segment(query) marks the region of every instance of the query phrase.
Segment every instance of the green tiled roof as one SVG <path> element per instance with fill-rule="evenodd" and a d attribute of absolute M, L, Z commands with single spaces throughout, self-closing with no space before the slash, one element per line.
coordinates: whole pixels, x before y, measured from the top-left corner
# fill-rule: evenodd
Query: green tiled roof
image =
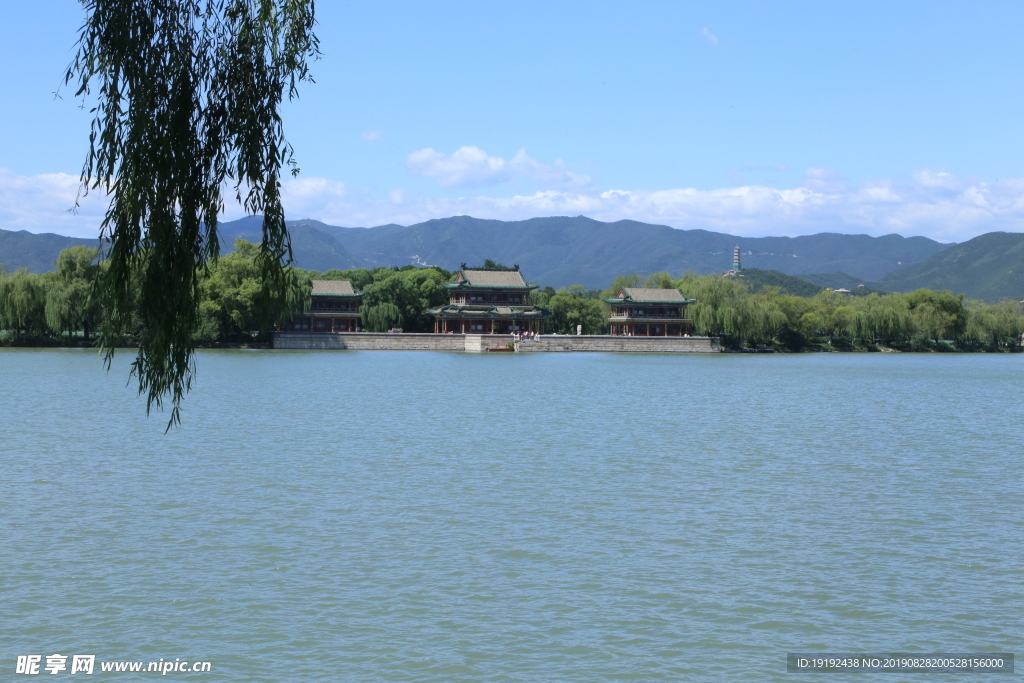
<path fill-rule="evenodd" d="M 465 269 L 457 272 L 454 280 L 444 286 L 450 288 L 466 288 L 517 289 L 535 289 L 536 285 L 531 285 L 526 282 L 518 270 L 476 269 Z"/>
<path fill-rule="evenodd" d="M 359 294 L 354 290 L 350 281 L 344 280 L 312 280 L 312 290 L 311 294 L 314 296 L 355 296 Z"/>
<path fill-rule="evenodd" d="M 686 299 L 677 289 L 671 288 L 621 288 L 616 297 L 604 299 L 607 303 L 618 304 L 625 303 L 658 304 L 664 305 L 668 304 L 681 305 L 695 303 L 696 299 Z"/>

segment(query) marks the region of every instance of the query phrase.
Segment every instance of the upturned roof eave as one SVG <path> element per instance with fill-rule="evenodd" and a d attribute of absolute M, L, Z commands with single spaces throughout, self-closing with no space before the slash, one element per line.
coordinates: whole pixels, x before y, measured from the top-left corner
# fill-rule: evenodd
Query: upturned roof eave
<path fill-rule="evenodd" d="M 499 290 L 529 290 L 538 289 L 539 285 L 528 283 L 524 285 L 475 285 L 464 282 L 453 282 L 451 283 L 446 283 L 442 286 L 449 289 L 476 289 Z"/>
<path fill-rule="evenodd" d="M 642 304 L 665 305 L 686 305 L 696 303 L 697 299 L 691 299 L 655 300 L 640 300 L 628 298 L 609 298 L 602 301 L 611 304 Z"/>
<path fill-rule="evenodd" d="M 684 318 L 660 317 L 655 316 L 651 317 L 617 316 L 608 316 L 609 322 L 630 322 L 653 323 L 676 323 L 683 322 L 692 323 L 692 319 Z"/>
<path fill-rule="evenodd" d="M 535 308 L 531 310 L 514 310 L 509 313 L 499 313 L 493 308 L 485 310 L 475 310 L 449 306 L 445 306 L 427 310 L 430 314 L 436 317 L 471 318 L 504 318 L 508 319 L 523 318 L 547 318 L 551 313 L 545 309 Z"/>

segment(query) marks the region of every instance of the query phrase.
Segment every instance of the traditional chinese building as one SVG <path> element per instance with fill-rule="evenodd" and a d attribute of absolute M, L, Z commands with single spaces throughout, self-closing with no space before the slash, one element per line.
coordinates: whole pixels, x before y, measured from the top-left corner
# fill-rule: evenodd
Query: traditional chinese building
<path fill-rule="evenodd" d="M 610 318 L 610 334 L 615 335 L 648 336 L 681 336 L 688 333 L 691 321 L 686 318 L 686 307 L 697 300 L 684 298 L 678 289 L 634 288 L 621 288 L 614 298 L 604 299 L 612 308 Z"/>
<path fill-rule="evenodd" d="M 464 266 L 457 272 L 452 282 L 445 284 L 450 296 L 450 304 L 429 310 L 435 317 L 435 332 L 444 333 L 485 334 L 509 334 L 517 332 L 544 333 L 544 321 L 548 312 L 530 304 L 530 292 L 538 287 L 526 282 L 517 267 L 512 270 L 483 268 L 469 269 Z"/>
<path fill-rule="evenodd" d="M 733 268 L 725 273 L 726 276 L 742 276 L 741 271 L 742 271 L 741 260 L 741 250 L 739 245 L 735 245 L 733 252 Z"/>
<path fill-rule="evenodd" d="M 285 331 L 344 332 L 352 332 L 359 331 L 360 321 L 359 309 L 361 302 L 362 294 L 354 291 L 350 281 L 340 280 L 312 280 L 311 307 L 302 314 L 295 316 L 285 327 Z"/>

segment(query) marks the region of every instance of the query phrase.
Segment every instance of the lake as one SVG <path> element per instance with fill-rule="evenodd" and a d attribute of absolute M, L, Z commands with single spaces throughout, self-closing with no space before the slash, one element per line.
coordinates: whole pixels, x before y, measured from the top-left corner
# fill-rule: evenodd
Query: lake
<path fill-rule="evenodd" d="M 786 673 L 786 652 L 1021 652 L 1023 595 L 1024 355 L 914 354 L 685 355 L 203 351 L 181 426 L 164 435 L 166 415 L 145 416 L 144 403 L 126 383 L 130 354 L 122 353 L 106 374 L 93 351 L 1 349 L 0 478 L 0 668 L 14 672 L 16 655 L 93 654 L 100 660 L 209 660 L 211 673 L 170 673 L 167 680 L 324 681 L 790 681 L 808 676 Z"/>

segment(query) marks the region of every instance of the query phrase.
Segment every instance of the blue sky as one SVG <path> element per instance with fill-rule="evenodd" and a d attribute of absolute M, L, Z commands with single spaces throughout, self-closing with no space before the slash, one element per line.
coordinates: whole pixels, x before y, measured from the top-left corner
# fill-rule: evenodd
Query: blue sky
<path fill-rule="evenodd" d="M 623 218 L 749 235 L 837 232 L 919 235 L 957 242 L 991 230 L 1020 230 L 1024 219 L 1024 40 L 1024 3 L 861 2 L 855 3 L 676 2 L 352 3 L 320 0 L 318 10 L 323 58 L 312 67 L 316 78 L 284 112 L 303 174 L 285 186 L 287 215 L 343 225 L 405 224 L 456 214 L 512 219 L 546 215 L 588 215 L 605 221 Z M 101 198 L 90 199 L 76 216 L 67 213 L 85 150 L 89 116 L 67 92 L 55 99 L 83 14 L 79 4 L 68 0 L 0 4 L 0 54 L 6 67 L 0 75 L 0 228 L 94 235 L 103 208 Z"/>

